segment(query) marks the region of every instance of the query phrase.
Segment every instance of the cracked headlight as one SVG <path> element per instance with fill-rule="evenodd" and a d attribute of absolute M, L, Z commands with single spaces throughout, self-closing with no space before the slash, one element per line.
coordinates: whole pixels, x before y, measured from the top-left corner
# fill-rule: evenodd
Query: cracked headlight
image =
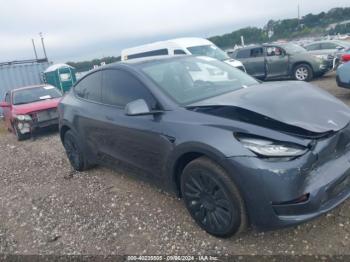
<path fill-rule="evenodd" d="M 15 118 L 20 121 L 31 121 L 32 119 L 30 115 L 17 115 Z"/>
<path fill-rule="evenodd" d="M 274 141 L 266 139 L 250 137 L 238 137 L 238 139 L 242 144 L 246 148 L 260 156 L 267 157 L 296 157 L 305 154 L 308 149 L 305 147 L 297 145 Z"/>

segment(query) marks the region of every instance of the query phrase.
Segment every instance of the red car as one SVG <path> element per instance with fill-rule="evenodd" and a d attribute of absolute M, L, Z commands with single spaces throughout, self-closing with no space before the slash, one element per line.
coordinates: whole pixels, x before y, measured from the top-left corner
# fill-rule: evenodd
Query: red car
<path fill-rule="evenodd" d="M 51 85 L 38 85 L 34 86 L 23 87 L 9 91 L 5 94 L 4 101 L 0 102 L 0 107 L 2 108 L 4 117 L 8 130 L 15 134 L 18 140 L 22 140 L 26 138 L 29 138 L 35 129 L 54 125 L 58 125 L 58 116 L 57 107 L 62 95 L 60 91 Z"/>

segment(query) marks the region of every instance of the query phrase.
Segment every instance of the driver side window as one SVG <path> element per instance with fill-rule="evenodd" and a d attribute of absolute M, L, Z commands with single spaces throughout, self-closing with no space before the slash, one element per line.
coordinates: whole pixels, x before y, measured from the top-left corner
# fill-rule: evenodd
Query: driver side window
<path fill-rule="evenodd" d="M 124 108 L 128 103 L 138 99 L 142 99 L 146 101 L 150 109 L 154 110 L 158 108 L 156 100 L 146 86 L 130 73 L 122 70 L 114 69 L 107 69 L 102 71 L 103 73 L 102 101 L 102 103 L 119 107 Z"/>
<path fill-rule="evenodd" d="M 270 46 L 272 47 L 267 47 L 266 50 L 267 56 L 281 56 L 282 54 L 282 49 L 280 47 L 276 47 Z"/>

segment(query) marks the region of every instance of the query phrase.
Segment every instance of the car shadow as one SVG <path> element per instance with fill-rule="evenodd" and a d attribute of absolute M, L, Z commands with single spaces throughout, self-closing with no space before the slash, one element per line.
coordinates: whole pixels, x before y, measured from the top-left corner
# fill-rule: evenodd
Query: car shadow
<path fill-rule="evenodd" d="M 31 140 L 34 141 L 39 138 L 53 135 L 58 133 L 59 129 L 57 125 L 53 126 L 51 126 L 43 128 L 38 129 L 32 132 L 31 137 L 27 140 Z"/>

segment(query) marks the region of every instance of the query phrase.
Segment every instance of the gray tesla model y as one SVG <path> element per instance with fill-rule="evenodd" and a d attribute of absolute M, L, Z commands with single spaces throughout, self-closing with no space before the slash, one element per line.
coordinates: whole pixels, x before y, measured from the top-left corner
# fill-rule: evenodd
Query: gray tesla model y
<path fill-rule="evenodd" d="M 75 87 L 64 97 L 59 106 L 60 122 L 60 135 L 68 157 L 74 169 L 80 171 L 97 164 L 113 167 L 127 166 L 135 173 L 182 197 L 189 212 L 199 226 L 211 234 L 222 237 L 228 237 L 243 230 L 248 224 L 266 230 L 293 225 L 312 219 L 330 210 L 350 196 L 350 109 L 336 98 L 314 86 L 304 82 L 275 82 L 261 83 L 243 72 L 224 63 L 207 57 L 179 56 L 138 59 L 103 66 L 90 72 L 76 83 Z"/>

